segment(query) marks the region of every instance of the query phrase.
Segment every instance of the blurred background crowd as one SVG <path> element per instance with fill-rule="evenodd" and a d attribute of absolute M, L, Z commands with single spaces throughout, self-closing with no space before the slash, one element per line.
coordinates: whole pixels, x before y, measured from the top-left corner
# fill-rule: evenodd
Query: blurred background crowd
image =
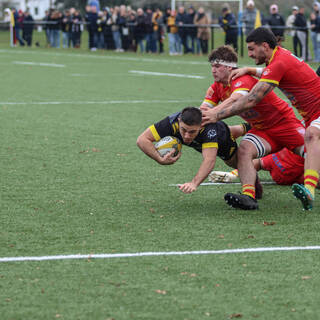
<path fill-rule="evenodd" d="M 233 13 L 229 3 L 220 3 L 220 13 L 215 20 L 207 13 L 203 7 L 179 6 L 176 11 L 169 8 L 163 10 L 159 7 L 149 8 L 134 8 L 124 5 L 100 8 L 98 0 L 86 6 L 85 12 L 73 7 L 64 10 L 48 9 L 42 21 L 35 21 L 29 11 L 23 11 L 16 8 L 12 8 L 14 20 L 14 44 L 31 46 L 35 27 L 44 29 L 46 36 L 46 46 L 56 48 L 80 48 L 83 31 L 88 31 L 88 48 L 93 51 L 100 49 L 114 50 L 118 52 L 131 51 L 145 53 L 164 53 L 164 40 L 167 36 L 168 50 L 170 55 L 193 54 L 207 54 L 212 28 L 222 28 L 225 34 L 225 44 L 230 44 L 238 51 L 239 36 L 242 32 L 245 36 L 253 29 L 262 25 L 270 28 L 276 36 L 280 45 L 288 33 L 292 37 L 294 53 L 303 59 L 320 62 L 320 2 L 314 1 L 310 14 L 306 15 L 304 6 L 292 6 L 290 15 L 284 16 L 281 12 L 281 7 L 276 3 L 269 5 L 269 14 L 264 14 L 258 10 L 253 0 L 248 0 L 241 16 Z M 312 42 L 312 52 L 308 51 L 307 46 L 309 38 Z"/>

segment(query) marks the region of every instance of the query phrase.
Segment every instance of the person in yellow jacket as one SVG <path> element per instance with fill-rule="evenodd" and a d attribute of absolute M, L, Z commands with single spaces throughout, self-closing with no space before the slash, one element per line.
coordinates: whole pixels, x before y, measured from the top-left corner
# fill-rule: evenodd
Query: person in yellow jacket
<path fill-rule="evenodd" d="M 153 36 L 157 44 L 157 48 L 159 51 L 159 53 L 163 53 L 163 33 L 164 35 L 163 28 L 163 14 L 159 8 L 157 8 L 152 17 L 153 29 Z"/>
<path fill-rule="evenodd" d="M 178 48 L 179 38 L 178 32 L 178 28 L 176 25 L 175 19 L 176 15 L 176 11 L 174 10 L 173 9 L 167 19 L 168 41 L 169 39 L 169 54 L 171 55 L 175 55 L 179 54 Z"/>

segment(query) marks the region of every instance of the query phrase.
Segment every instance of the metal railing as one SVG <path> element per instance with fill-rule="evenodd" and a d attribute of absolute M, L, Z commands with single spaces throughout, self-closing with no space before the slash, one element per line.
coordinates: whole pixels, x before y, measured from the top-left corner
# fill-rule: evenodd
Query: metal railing
<path fill-rule="evenodd" d="M 215 34 L 217 30 L 222 31 L 222 27 L 218 24 L 183 24 L 175 27 L 182 28 L 209 28 L 211 36 L 210 37 L 210 47 L 212 51 L 215 47 L 215 42 L 216 36 Z M 292 27 L 282 26 L 272 26 L 264 25 L 271 29 L 277 29 L 287 31 L 301 31 L 306 33 L 305 45 L 306 51 L 306 55 L 305 59 L 307 62 L 309 55 L 309 35 L 310 29 L 309 27 L 303 28 Z M 231 26 L 228 28 L 234 28 L 238 29 L 238 38 L 240 41 L 240 56 L 243 57 L 244 55 L 244 49 L 245 35 L 244 33 L 245 27 L 241 25 L 239 26 Z M 25 24 L 33 24 L 36 29 L 39 26 L 47 26 L 61 24 L 61 22 L 51 21 L 37 20 L 32 21 L 25 21 L 19 24 L 22 26 Z M 0 28 L 9 30 L 10 22 L 0 21 Z M 79 22 L 75 22 L 74 24 L 78 24 L 87 26 L 91 23 L 84 21 Z M 138 24 L 132 23 L 127 23 L 124 27 L 134 27 Z M 168 25 L 162 24 L 159 25 L 165 30 Z"/>

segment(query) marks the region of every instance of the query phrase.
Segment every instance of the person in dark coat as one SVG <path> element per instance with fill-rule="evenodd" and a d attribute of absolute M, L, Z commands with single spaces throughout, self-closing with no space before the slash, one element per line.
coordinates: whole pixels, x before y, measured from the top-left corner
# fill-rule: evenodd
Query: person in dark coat
<path fill-rule="evenodd" d="M 297 36 L 301 44 L 302 49 L 301 58 L 304 60 L 310 60 L 310 52 L 308 51 L 307 44 L 307 35 L 308 29 L 307 24 L 307 20 L 304 13 L 304 7 L 300 7 L 295 19 L 294 25 L 297 29 Z"/>
<path fill-rule="evenodd" d="M 180 37 L 183 48 L 184 53 L 187 53 L 191 51 L 188 46 L 187 39 L 187 27 L 182 26 L 188 22 L 187 14 L 185 12 L 185 8 L 182 6 L 181 5 L 178 9 L 178 13 L 176 17 L 176 24 L 178 27 L 178 33 Z"/>
<path fill-rule="evenodd" d="M 232 45 L 237 52 L 238 48 L 238 28 L 236 19 L 234 15 L 230 10 L 229 6 L 226 6 L 222 8 L 222 15 L 219 19 L 219 23 L 225 33 L 225 45 Z"/>
<path fill-rule="evenodd" d="M 106 49 L 111 50 L 115 49 L 115 48 L 112 31 L 112 16 L 111 11 L 109 7 L 105 7 L 104 9 L 104 13 L 106 17 L 106 19 L 104 29 L 104 40 Z"/>
<path fill-rule="evenodd" d="M 144 42 L 146 35 L 146 18 L 144 12 L 142 8 L 138 8 L 137 10 L 137 14 L 136 19 L 134 31 L 134 36 L 137 48 L 139 47 L 140 48 L 140 52 L 143 53 L 145 48 L 144 47 Z"/>
<path fill-rule="evenodd" d="M 34 24 L 34 20 L 29 11 L 26 11 L 24 15 L 23 26 L 23 38 L 29 47 L 30 46 L 32 45 L 32 39 Z"/>
<path fill-rule="evenodd" d="M 96 6 L 92 6 L 88 8 L 87 7 L 86 19 L 88 26 L 87 25 L 89 36 L 89 49 L 92 51 L 96 51 L 98 44 L 98 24 L 97 26 L 98 15 Z"/>
<path fill-rule="evenodd" d="M 152 8 L 148 8 L 147 7 L 145 16 L 146 26 L 146 52 L 156 53 L 157 48 L 156 45 L 156 39 L 154 38 L 153 29 L 153 23 L 152 21 L 153 13 L 151 9 Z"/>
<path fill-rule="evenodd" d="M 191 27 L 191 26 L 186 28 L 187 36 L 187 40 L 189 51 L 190 52 L 195 53 L 196 46 L 197 40 L 197 27 Z M 194 24 L 194 20 L 196 13 L 193 7 L 191 5 L 188 10 L 187 19 L 186 23 L 190 25 Z"/>
<path fill-rule="evenodd" d="M 69 48 L 71 43 L 71 24 L 72 26 L 71 17 L 72 19 L 71 15 L 70 10 L 65 10 L 63 15 L 61 19 L 61 26 L 62 36 L 63 48 Z"/>
<path fill-rule="evenodd" d="M 72 42 L 72 46 L 75 48 L 80 48 L 81 43 L 82 25 L 82 18 L 79 10 L 75 10 L 74 14 L 72 15 L 71 34 Z"/>
<path fill-rule="evenodd" d="M 284 41 L 284 28 L 280 28 L 285 26 L 285 22 L 284 18 L 280 15 L 278 11 L 279 11 L 278 6 L 275 4 L 274 4 L 270 6 L 270 16 L 267 20 L 268 25 L 271 27 L 271 31 L 273 32 L 277 39 L 279 45 L 281 45 L 281 42 Z"/>

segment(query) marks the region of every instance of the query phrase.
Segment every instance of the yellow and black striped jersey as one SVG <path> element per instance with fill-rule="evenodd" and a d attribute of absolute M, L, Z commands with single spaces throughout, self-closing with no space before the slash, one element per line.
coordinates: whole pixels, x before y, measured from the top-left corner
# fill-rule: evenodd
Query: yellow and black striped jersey
<path fill-rule="evenodd" d="M 191 144 L 185 144 L 180 133 L 179 128 L 179 117 L 182 112 L 177 112 L 152 125 L 149 127 L 156 141 L 158 141 L 162 138 L 166 136 L 173 136 L 179 138 L 182 143 L 194 149 L 199 152 L 206 148 L 217 148 L 218 150 L 217 155 L 223 160 L 229 160 L 233 156 L 237 149 L 237 144 L 234 138 L 231 136 L 229 128 L 222 120 L 214 124 L 209 124 L 202 128 L 199 133 L 196 137 Z"/>

